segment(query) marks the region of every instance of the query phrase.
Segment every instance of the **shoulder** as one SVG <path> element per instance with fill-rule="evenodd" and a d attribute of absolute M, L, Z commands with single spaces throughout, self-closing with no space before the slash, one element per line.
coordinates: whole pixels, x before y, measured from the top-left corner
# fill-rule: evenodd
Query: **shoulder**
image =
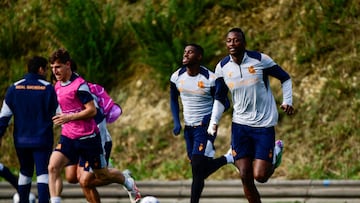
<path fill-rule="evenodd" d="M 262 60 L 262 53 L 261 53 L 257 51 L 252 51 L 246 50 L 246 55 L 250 58 L 260 61 Z"/>
<path fill-rule="evenodd" d="M 223 68 L 226 64 L 230 62 L 231 59 L 229 54 L 228 56 L 226 56 L 220 60 L 217 66 L 221 68 Z"/>
<path fill-rule="evenodd" d="M 215 73 L 210 70 L 207 68 L 203 66 L 201 66 L 200 70 L 200 74 L 206 78 L 206 79 L 211 80 L 215 80 L 216 78 Z"/>
<path fill-rule="evenodd" d="M 183 66 L 181 67 L 174 72 L 171 76 L 170 80 L 173 82 L 177 80 L 182 74 L 186 73 L 186 68 L 187 67 Z"/>
<path fill-rule="evenodd" d="M 266 54 L 256 51 L 248 51 L 247 49 L 246 53 L 248 57 L 252 59 L 257 60 L 264 63 L 270 63 L 274 60 Z"/>
<path fill-rule="evenodd" d="M 38 82 L 45 86 L 52 86 L 50 82 L 43 79 L 38 79 Z"/>

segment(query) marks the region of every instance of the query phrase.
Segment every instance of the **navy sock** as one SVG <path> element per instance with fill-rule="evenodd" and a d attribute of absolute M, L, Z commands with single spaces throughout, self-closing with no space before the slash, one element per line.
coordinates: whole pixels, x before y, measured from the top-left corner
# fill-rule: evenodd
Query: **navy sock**
<path fill-rule="evenodd" d="M 11 171 L 6 167 L 4 165 L 2 170 L 0 170 L 0 176 L 1 176 L 6 180 L 17 190 L 18 188 L 18 179 L 13 173 L 12 175 Z"/>
<path fill-rule="evenodd" d="M 31 188 L 31 183 L 24 185 L 19 185 L 18 187 L 18 191 L 20 199 L 20 203 L 29 203 L 29 195 Z"/>

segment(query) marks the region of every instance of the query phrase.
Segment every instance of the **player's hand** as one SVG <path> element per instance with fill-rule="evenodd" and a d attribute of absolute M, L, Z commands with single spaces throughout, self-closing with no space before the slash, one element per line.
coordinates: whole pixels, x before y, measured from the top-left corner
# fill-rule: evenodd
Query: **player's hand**
<path fill-rule="evenodd" d="M 214 124 L 210 123 L 207 130 L 208 134 L 212 136 L 215 136 L 217 132 L 217 124 L 213 123 Z"/>
<path fill-rule="evenodd" d="M 174 136 L 178 136 L 180 134 L 181 130 L 181 125 L 179 124 L 175 124 L 173 130 L 173 134 Z"/>
<path fill-rule="evenodd" d="M 65 123 L 70 121 L 71 120 L 70 115 L 66 114 L 59 114 L 52 117 L 52 119 L 54 124 L 57 125 L 61 125 Z"/>
<path fill-rule="evenodd" d="M 295 114 L 294 113 L 294 109 L 291 105 L 283 104 L 279 107 L 283 110 L 283 111 L 289 115 Z"/>

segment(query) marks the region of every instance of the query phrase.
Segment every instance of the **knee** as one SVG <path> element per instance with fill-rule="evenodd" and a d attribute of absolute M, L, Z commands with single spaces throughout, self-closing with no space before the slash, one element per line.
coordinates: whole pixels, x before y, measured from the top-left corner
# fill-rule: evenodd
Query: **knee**
<path fill-rule="evenodd" d="M 254 174 L 254 178 L 257 182 L 262 183 L 266 183 L 268 180 L 270 176 L 270 175 L 266 170 L 264 171 L 255 171 Z"/>
<path fill-rule="evenodd" d="M 68 183 L 75 184 L 79 182 L 77 176 L 70 176 L 66 174 L 66 179 Z"/>
<path fill-rule="evenodd" d="M 257 182 L 262 183 L 266 183 L 267 182 L 269 178 L 263 175 L 254 175 L 254 178 Z"/>
<path fill-rule="evenodd" d="M 78 181 L 80 177 L 76 171 L 74 171 L 68 170 L 66 167 L 65 174 L 65 179 L 66 179 L 68 183 L 75 184 L 79 182 L 80 181 Z"/>
<path fill-rule="evenodd" d="M 254 178 L 257 182 L 262 183 L 263 183 L 267 182 L 270 177 L 271 176 L 273 172 L 273 168 L 271 163 L 261 160 L 262 161 L 257 160 L 254 165 Z"/>
<path fill-rule="evenodd" d="M 50 163 L 49 162 L 48 169 L 48 173 L 51 174 L 58 173 L 59 170 L 57 166 Z"/>

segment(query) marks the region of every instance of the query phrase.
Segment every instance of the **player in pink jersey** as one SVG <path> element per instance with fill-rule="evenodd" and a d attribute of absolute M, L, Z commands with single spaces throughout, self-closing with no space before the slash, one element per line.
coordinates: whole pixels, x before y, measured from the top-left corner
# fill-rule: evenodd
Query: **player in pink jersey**
<path fill-rule="evenodd" d="M 51 156 L 48 168 L 49 172 L 49 187 L 51 198 L 51 203 L 57 203 L 61 202 L 62 181 L 61 172 L 69 162 L 75 163 L 79 160 L 85 161 L 84 167 L 90 167 L 97 178 L 93 181 L 92 174 L 85 170 L 81 173 L 80 182 L 83 189 L 93 191 L 94 185 L 103 185 L 113 183 L 121 184 L 128 191 L 131 202 L 134 203 L 140 200 L 141 196 L 133 179 L 126 173 L 125 175 L 116 169 L 108 169 L 106 163 L 102 149 L 100 136 L 98 127 L 94 119 L 97 111 L 94 103 L 94 99 L 85 80 L 71 70 L 70 55 L 65 49 L 59 49 L 52 54 L 50 58 L 51 67 L 56 80 L 55 89 L 58 97 L 58 101 L 62 112 L 52 118 L 55 125 L 61 125 L 62 127 L 60 140 Z M 100 202 L 100 199 L 90 199 L 94 197 L 85 192 L 84 193 L 89 202 Z"/>

